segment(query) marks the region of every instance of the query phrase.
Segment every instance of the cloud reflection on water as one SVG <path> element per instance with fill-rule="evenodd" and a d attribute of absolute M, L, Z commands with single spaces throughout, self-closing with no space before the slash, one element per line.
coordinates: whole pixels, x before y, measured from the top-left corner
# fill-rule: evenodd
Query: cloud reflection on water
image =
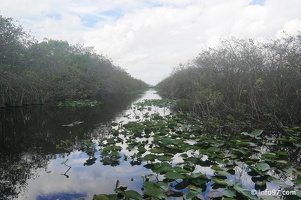
<path fill-rule="evenodd" d="M 26 195 L 27 199 L 37 199 L 42 196 L 47 197 L 52 196 L 54 197 L 59 194 L 70 194 L 70 198 L 74 194 L 85 194 L 88 199 L 92 199 L 94 194 L 109 193 L 114 193 L 115 185 L 117 180 L 124 182 L 129 182 L 127 187 L 140 191 L 139 185 L 142 185 L 141 173 L 150 173 L 150 171 L 140 166 L 132 166 L 127 162 L 121 162 L 117 167 L 103 166 L 98 158 L 95 165 L 89 166 L 83 166 L 88 157 L 85 153 L 79 152 L 72 152 L 68 158 L 67 164 L 72 167 L 68 173 L 69 179 L 61 175 L 69 168 L 61 163 L 67 159 L 60 157 L 50 161 L 47 170 L 51 173 L 47 173 L 44 169 L 38 169 L 39 176 L 33 180 L 27 180 L 30 187 Z M 129 183 L 132 177 L 134 180 Z M 21 195 L 19 199 L 24 199 Z"/>
<path fill-rule="evenodd" d="M 57 155 L 55 159 L 51 159 L 48 163 L 47 168 L 39 168 L 37 171 L 38 176 L 34 179 L 29 179 L 27 183 L 28 185 L 27 190 L 24 195 L 19 195 L 18 200 L 29 199 L 37 199 L 41 200 L 50 199 L 56 199 L 60 197 L 64 199 L 72 199 L 72 197 L 84 197 L 87 199 L 92 199 L 93 195 L 103 193 L 107 194 L 114 193 L 115 186 L 117 180 L 127 183 L 128 189 L 140 191 L 142 182 L 141 174 L 150 174 L 151 170 L 144 168 L 143 165 L 133 166 L 128 162 L 120 162 L 120 165 L 114 167 L 110 166 L 104 166 L 100 161 L 100 151 L 95 152 L 96 163 L 90 166 L 83 166 L 89 157 L 86 153 L 77 150 L 72 152 L 67 156 Z M 161 97 L 153 90 L 148 91 L 132 104 L 132 108 L 135 103 L 143 101 L 146 99 L 161 99 Z M 124 113 L 133 114 L 131 108 L 120 113 L 121 114 L 114 119 L 116 121 L 128 121 L 128 119 L 124 117 Z M 163 112 L 162 108 L 155 112 Z M 126 150 L 121 152 L 124 153 L 130 153 Z M 66 161 L 66 165 L 62 164 Z M 68 166 L 72 167 L 69 170 Z"/>

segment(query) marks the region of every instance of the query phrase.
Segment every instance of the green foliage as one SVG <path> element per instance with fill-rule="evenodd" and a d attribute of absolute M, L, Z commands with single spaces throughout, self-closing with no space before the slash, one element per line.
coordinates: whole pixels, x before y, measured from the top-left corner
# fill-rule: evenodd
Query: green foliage
<path fill-rule="evenodd" d="M 141 172 L 146 174 L 131 174 L 125 184 L 116 184 L 115 194 L 107 194 L 95 195 L 94 198 L 113 199 L 157 199 L 161 198 L 166 199 L 177 197 L 188 199 L 208 199 L 215 196 L 225 199 L 257 199 L 256 195 L 251 196 L 250 189 L 239 183 L 247 179 L 253 182 L 255 191 L 264 191 L 271 184 L 284 188 L 289 188 L 299 191 L 301 182 L 300 178 L 301 172 L 298 161 L 300 157 L 298 149 L 300 145 L 300 127 L 287 128 L 283 133 L 258 129 L 248 128 L 247 132 L 227 134 L 222 134 L 210 126 L 216 126 L 220 128 L 220 121 L 203 121 L 193 118 L 190 114 L 176 113 L 161 116 L 156 113 L 140 119 L 123 124 L 124 121 L 108 123 L 108 133 L 106 137 L 100 138 L 98 143 L 93 140 L 80 140 L 76 143 L 79 150 L 86 152 L 90 157 L 94 156 L 98 157 L 96 162 L 91 158 L 83 165 L 100 164 L 113 166 L 120 165 L 128 167 L 131 165 L 140 165 Z M 70 139 L 62 142 L 58 147 L 67 151 L 73 151 L 74 144 Z M 287 143 L 276 138 L 286 138 L 293 143 Z M 208 167 L 206 171 L 215 170 L 205 174 L 202 166 Z M 95 154 L 95 148 L 98 144 L 100 152 Z M 121 179 L 118 174 L 114 174 L 116 179 Z M 236 145 L 242 143 L 241 148 Z M 150 137 L 145 138 L 146 134 Z"/>
<path fill-rule="evenodd" d="M 168 98 L 185 99 L 190 103 L 184 104 L 179 104 L 177 108 L 191 111 L 203 117 L 220 116 L 224 116 L 234 117 L 237 119 L 250 119 L 270 124 L 296 124 L 300 123 L 301 113 L 301 104 L 299 103 L 301 99 L 301 72 L 300 68 L 301 48 L 301 35 L 296 36 L 285 36 L 281 39 L 277 39 L 266 43 L 257 43 L 251 40 L 233 39 L 229 41 L 222 41 L 220 46 L 203 51 L 193 60 L 184 65 L 180 65 L 172 74 L 156 86 L 160 93 Z"/>
<path fill-rule="evenodd" d="M 168 99 L 147 99 L 142 102 L 140 102 L 136 103 L 136 105 L 142 108 L 149 106 L 164 107 L 171 107 L 175 105 L 176 105 L 177 101 L 176 100 Z"/>
<path fill-rule="evenodd" d="M 82 45 L 70 45 L 68 42 L 49 39 L 39 42 L 33 39 L 29 34 L 24 32 L 21 26 L 14 25 L 13 19 L 0 16 L 0 92 L 1 96 L 0 101 L 0 107 L 50 103 L 56 101 L 86 99 L 91 99 L 109 94 L 126 93 L 145 89 L 149 86 L 142 81 L 132 77 L 120 67 L 113 65 L 110 59 L 96 53 L 92 47 L 85 47 Z"/>
<path fill-rule="evenodd" d="M 165 175 L 166 178 L 173 180 L 179 179 L 183 179 L 184 177 L 184 176 L 176 172 L 169 171 L 171 172 L 167 172 Z"/>
<path fill-rule="evenodd" d="M 100 194 L 98 195 L 94 195 L 93 199 L 91 200 L 109 200 L 112 198 L 107 197 L 109 196 L 104 194 Z M 117 200 L 117 195 L 116 198 Z"/>
<path fill-rule="evenodd" d="M 70 101 L 72 100 L 61 101 L 56 104 L 59 107 L 82 107 L 89 106 L 94 107 L 92 106 L 100 105 L 101 103 L 101 102 L 94 100 L 82 99 L 84 100 L 78 100 Z"/>
<path fill-rule="evenodd" d="M 261 162 L 259 163 L 258 163 L 255 165 L 257 169 L 263 172 L 264 172 L 270 169 L 270 166 L 266 163 Z"/>
<path fill-rule="evenodd" d="M 251 200 L 259 200 L 259 197 L 258 199 L 257 195 L 252 194 L 251 191 L 243 188 L 241 183 L 236 183 L 238 184 L 235 184 L 233 188 L 244 197 Z"/>
<path fill-rule="evenodd" d="M 159 199 L 166 199 L 167 197 L 167 196 L 162 189 L 159 184 L 151 182 L 144 182 L 143 187 L 144 185 L 145 191 L 145 195 Z"/>
<path fill-rule="evenodd" d="M 280 132 L 275 133 L 257 129 L 252 131 L 232 134 L 220 134 L 220 132 L 209 131 L 207 124 L 220 128 L 220 123 L 211 121 L 201 121 L 188 114 L 178 113 L 161 116 L 157 112 L 137 121 L 131 121 L 119 127 L 117 122 L 111 124 L 114 130 L 110 136 L 101 140 L 99 144 L 102 150 L 101 155 L 107 155 L 108 159 L 117 159 L 109 152 L 117 146 L 121 155 L 124 149 L 130 150 L 127 156 L 131 165 L 139 165 L 144 164 L 145 168 L 153 171 L 148 175 L 141 174 L 143 182 L 142 195 L 129 191 L 127 195 L 127 190 L 115 190 L 118 194 L 122 194 L 122 199 L 133 198 L 167 199 L 171 197 L 182 197 L 188 199 L 203 199 L 202 192 L 210 190 L 205 196 L 205 198 L 246 199 L 259 199 L 259 197 L 241 184 L 241 174 L 247 175 L 254 184 L 254 191 L 265 191 L 269 182 L 284 187 L 288 187 L 284 179 L 278 177 L 284 175 L 294 182 L 293 188 L 297 190 L 300 186 L 300 176 L 301 172 L 298 168 L 298 163 L 290 163 L 296 158 L 288 156 L 300 145 L 300 128 L 293 128 Z M 138 109 L 145 106 L 152 106 L 154 102 L 160 107 L 159 101 L 146 101 L 139 103 Z M 205 174 L 197 170 L 203 167 L 209 167 L 214 170 L 213 174 Z M 125 147 L 119 146 L 120 137 L 126 143 Z M 100 161 L 115 167 L 117 162 L 108 163 L 104 159 Z M 121 162 L 122 159 L 120 155 L 117 161 Z M 179 155 L 182 161 L 178 162 Z"/>

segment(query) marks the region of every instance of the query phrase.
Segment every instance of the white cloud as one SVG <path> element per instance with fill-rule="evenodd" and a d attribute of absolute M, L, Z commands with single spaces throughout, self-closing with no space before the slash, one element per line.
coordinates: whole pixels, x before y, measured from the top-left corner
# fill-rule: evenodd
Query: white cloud
<path fill-rule="evenodd" d="M 41 39 L 45 37 L 66 40 L 72 43 L 84 43 L 89 46 L 93 46 L 101 53 L 108 56 L 118 65 L 124 68 L 136 78 L 139 78 L 154 85 L 170 73 L 173 67 L 194 57 L 204 48 L 214 45 L 221 38 L 227 38 L 231 36 L 242 37 L 264 40 L 273 37 L 278 37 L 283 30 L 291 34 L 296 34 L 297 30 L 301 30 L 301 13 L 299 9 L 301 5 L 301 0 L 261 0 L 257 5 L 251 0 L 152 0 L 145 1 L 133 0 L 105 0 L 101 1 L 83 0 L 69 0 L 65 1 L 53 0 L 36 1 L 26 0 L 16 0 L 12 1 L 0 0 L 1 8 L 1 14 L 7 17 L 12 17 L 19 20 L 26 29 L 31 29 L 36 38 Z"/>

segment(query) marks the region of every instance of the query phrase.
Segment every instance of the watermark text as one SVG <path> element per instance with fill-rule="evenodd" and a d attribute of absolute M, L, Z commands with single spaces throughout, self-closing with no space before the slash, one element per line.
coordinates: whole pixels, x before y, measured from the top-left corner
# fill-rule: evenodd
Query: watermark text
<path fill-rule="evenodd" d="M 274 189 L 270 190 L 258 191 L 254 189 L 250 191 L 252 195 L 263 196 L 284 196 L 295 195 L 297 194 L 296 191 L 292 191 L 280 190 Z"/>

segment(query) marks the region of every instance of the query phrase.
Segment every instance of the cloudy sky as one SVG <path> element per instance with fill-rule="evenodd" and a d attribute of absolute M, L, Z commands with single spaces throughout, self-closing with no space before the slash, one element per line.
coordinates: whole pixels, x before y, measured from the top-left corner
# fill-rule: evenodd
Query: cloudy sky
<path fill-rule="evenodd" d="M 11 17 L 19 21 L 25 30 L 31 30 L 32 35 L 37 39 L 49 38 L 61 40 L 67 40 L 70 44 L 82 43 L 88 46 L 94 46 L 96 50 L 112 59 L 114 64 L 123 68 L 134 77 L 141 79 L 150 84 L 155 84 L 171 73 L 173 68 L 193 58 L 204 49 L 214 45 L 222 38 L 228 38 L 232 36 L 243 38 L 251 38 L 257 40 L 263 40 L 281 36 L 284 30 L 290 34 L 297 34 L 301 29 L 301 0 L 0 0 L 0 14 L 6 17 Z"/>

